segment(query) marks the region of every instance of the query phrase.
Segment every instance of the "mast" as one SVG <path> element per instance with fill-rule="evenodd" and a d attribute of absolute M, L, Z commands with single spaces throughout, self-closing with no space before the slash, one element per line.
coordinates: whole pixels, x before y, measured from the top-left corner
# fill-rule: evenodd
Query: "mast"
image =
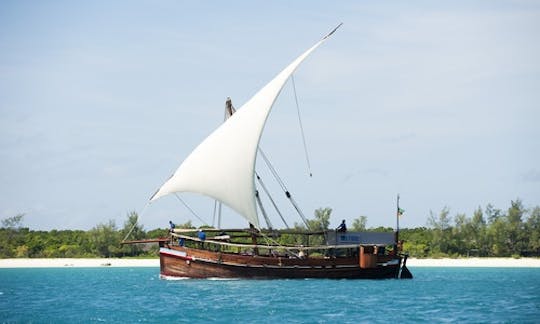
<path fill-rule="evenodd" d="M 398 192 L 397 197 L 397 204 L 396 221 L 397 224 L 396 228 L 396 232 L 399 233 L 399 225 L 400 209 L 399 204 L 400 196 Z"/>
<path fill-rule="evenodd" d="M 233 105 L 230 97 L 227 97 L 225 104 L 224 122 L 225 122 L 233 115 L 236 110 Z M 218 226 L 219 229 L 221 229 L 222 207 L 222 202 L 218 200 L 214 200 L 217 204 Z"/>
<path fill-rule="evenodd" d="M 399 204 L 400 196 L 398 192 L 397 197 L 397 205 L 396 214 L 396 224 L 395 243 L 395 248 L 397 249 L 398 244 L 399 240 L 399 227 L 400 209 Z"/>

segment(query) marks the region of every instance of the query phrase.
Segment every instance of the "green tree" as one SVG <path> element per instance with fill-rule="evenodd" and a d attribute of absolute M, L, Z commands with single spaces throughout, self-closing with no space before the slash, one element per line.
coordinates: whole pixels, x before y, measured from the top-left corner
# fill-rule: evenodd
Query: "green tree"
<path fill-rule="evenodd" d="M 142 239 L 145 237 L 145 232 L 142 225 L 138 223 L 138 215 L 134 210 L 127 215 L 127 219 L 124 223 L 124 226 L 121 232 L 124 236 L 135 240 Z"/>
<path fill-rule="evenodd" d="M 407 252 L 413 257 L 426 257 L 430 256 L 431 252 L 431 248 L 430 248 L 432 237 L 432 230 L 428 228 L 424 227 L 409 229 L 400 229 L 400 238 L 405 241 L 403 249 Z"/>
<path fill-rule="evenodd" d="M 502 213 L 500 209 L 496 209 L 492 204 L 488 204 L 485 209 L 485 213 L 489 223 L 490 224 L 494 223 L 495 221 L 501 217 Z"/>
<path fill-rule="evenodd" d="M 486 230 L 486 222 L 483 215 L 482 208 L 478 207 L 473 214 L 473 216 L 469 225 L 469 229 L 467 233 L 471 239 L 470 250 L 474 250 L 478 251 L 478 256 L 487 256 L 489 249 L 487 245 Z"/>
<path fill-rule="evenodd" d="M 16 229 L 14 230 L 21 228 L 22 226 L 23 219 L 25 214 L 24 213 L 20 213 L 15 216 L 6 218 L 1 221 L 3 229 L 4 228 L 11 229 Z"/>
<path fill-rule="evenodd" d="M 508 239 L 506 222 L 503 217 L 499 217 L 492 222 L 487 229 L 487 237 L 489 244 L 489 255 L 492 256 L 504 257 L 505 256 L 510 256 L 510 251 L 508 248 Z"/>
<path fill-rule="evenodd" d="M 176 228 L 183 229 L 193 229 L 197 228 L 193 225 L 191 220 L 188 220 L 188 221 L 182 224 L 180 224 L 176 225 Z M 210 226 L 206 226 L 207 228 Z"/>
<path fill-rule="evenodd" d="M 130 239 L 135 240 L 140 240 L 145 238 L 146 234 L 143 228 L 143 226 L 138 223 L 138 215 L 135 211 L 131 211 L 128 215 L 123 228 L 120 232 L 124 240 Z M 125 255 L 134 256 L 141 254 L 143 250 L 139 244 L 124 244 L 122 247 L 122 251 Z"/>
<path fill-rule="evenodd" d="M 454 218 L 455 226 L 451 230 L 451 236 L 449 240 L 449 244 L 447 253 L 449 254 L 466 255 L 471 248 L 470 239 L 470 221 L 464 213 L 458 213 Z"/>
<path fill-rule="evenodd" d="M 308 224 L 310 229 L 313 230 L 328 230 L 329 228 L 330 221 L 329 220 L 332 212 L 332 208 L 327 207 L 325 208 L 321 208 L 317 209 L 314 213 L 315 219 L 311 220 L 308 220 Z"/>
<path fill-rule="evenodd" d="M 437 217 L 431 210 L 428 220 L 428 226 L 432 228 L 432 236 L 431 240 L 432 252 L 446 254 L 449 252 L 451 232 L 450 224 L 451 220 L 448 207 L 444 207 L 441 211 Z"/>
<path fill-rule="evenodd" d="M 149 238 L 163 238 L 167 237 L 168 233 L 169 233 L 168 229 L 158 228 L 156 229 L 150 230 L 146 233 L 146 237 Z"/>
<path fill-rule="evenodd" d="M 28 252 L 27 247 L 24 247 L 24 240 L 26 233 L 28 230 L 27 228 L 23 228 L 22 225 L 24 214 L 18 214 L 18 215 L 1 220 L 2 226 L 0 229 L 0 257 L 21 257 L 26 256 Z"/>
<path fill-rule="evenodd" d="M 364 231 L 366 230 L 367 222 L 367 216 L 359 216 L 359 217 L 353 220 L 351 230 L 354 231 Z"/>
<path fill-rule="evenodd" d="M 526 223 L 524 232 L 528 234 L 529 238 L 527 249 L 528 251 L 533 252 L 540 253 L 540 206 L 536 206 L 532 211 Z"/>
<path fill-rule="evenodd" d="M 509 251 L 514 255 L 519 255 L 521 251 L 526 248 L 526 238 L 524 235 L 524 224 L 522 218 L 526 211 L 520 199 L 514 200 L 516 201 L 511 201 L 511 205 L 509 209 L 508 209 L 506 229 L 507 242 Z"/>
<path fill-rule="evenodd" d="M 308 228 L 303 224 L 295 222 L 293 229 L 298 232 L 307 232 L 309 227 L 309 231 L 324 231 L 328 230 L 329 226 L 329 220 L 331 215 L 332 209 L 328 207 L 324 208 L 320 208 L 314 211 L 314 219 L 308 219 L 307 222 Z M 301 244 L 308 244 L 307 236 L 303 235 L 289 234 L 282 234 L 278 240 L 279 243 L 284 245 Z M 309 243 L 314 245 L 323 243 L 325 239 L 321 236 L 309 238 Z"/>
<path fill-rule="evenodd" d="M 111 220 L 106 224 L 99 224 L 95 227 L 89 231 L 90 241 L 92 248 L 92 252 L 101 257 L 111 257 L 118 256 L 121 254 L 119 245 L 120 241 L 120 237 L 119 233 L 116 228 L 115 220 Z"/>

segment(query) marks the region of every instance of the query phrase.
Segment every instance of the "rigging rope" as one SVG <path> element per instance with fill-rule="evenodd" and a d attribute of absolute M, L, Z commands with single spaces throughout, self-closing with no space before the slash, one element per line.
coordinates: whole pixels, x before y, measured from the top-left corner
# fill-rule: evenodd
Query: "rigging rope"
<path fill-rule="evenodd" d="M 216 227 L 216 215 L 217 217 L 217 228 L 220 229 L 221 227 L 221 216 L 222 204 L 218 200 L 214 200 L 213 218 L 212 223 L 212 227 Z"/>
<path fill-rule="evenodd" d="M 139 214 L 137 213 L 136 221 L 135 222 L 131 228 L 122 241 L 126 241 L 126 240 L 132 232 L 137 225 L 138 223 Z M 151 202 L 147 202 L 143 208 L 140 215 L 142 217 L 144 214 L 146 210 L 150 203 Z"/>
<path fill-rule="evenodd" d="M 312 177 L 312 173 L 310 163 L 308 151 L 305 136 L 304 130 L 301 117 L 297 94 L 295 85 L 294 76 L 295 75 L 291 75 L 292 86 L 293 88 L 296 105 L 298 117 L 299 124 L 301 132 L 306 160 L 309 174 L 310 177 Z"/>
<path fill-rule="evenodd" d="M 284 183 L 280 177 L 279 176 L 277 172 L 274 168 L 265 154 L 259 146 L 258 150 L 265 163 L 268 167 L 276 180 L 281 187 L 283 191 L 288 191 Z"/>
<path fill-rule="evenodd" d="M 183 200 L 179 197 L 177 193 L 174 193 L 174 196 L 190 211 L 198 220 L 202 222 L 202 224 L 207 224 L 207 222 L 206 222 L 199 217 Z"/>
<path fill-rule="evenodd" d="M 287 198 L 289 198 L 289 199 L 299 215 L 302 219 L 308 230 L 312 230 L 306 218 L 301 210 L 294 199 L 293 198 L 291 194 L 287 191 L 286 194 Z"/>
<path fill-rule="evenodd" d="M 260 177 L 257 172 L 255 172 L 257 179 L 262 188 L 270 200 L 276 211 L 282 220 L 288 230 L 290 228 L 284 218 L 277 205 L 273 199 L 265 185 Z"/>
<path fill-rule="evenodd" d="M 281 187 L 284 192 L 285 192 L 286 196 L 291 202 L 293 206 L 302 219 L 307 228 L 310 229 L 310 227 L 308 223 L 306 218 L 295 201 L 282 180 L 277 173 L 277 172 L 269 160 L 260 147 L 258 149 L 263 159 L 270 170 L 274 177 Z"/>
<path fill-rule="evenodd" d="M 259 232 L 259 236 L 260 235 L 265 239 L 267 247 L 271 247 L 270 243 L 268 242 L 272 243 L 279 248 L 284 249 L 286 254 L 290 255 L 294 257 L 299 257 L 299 255 L 291 251 L 284 246 L 280 243 L 262 232 Z"/>
<path fill-rule="evenodd" d="M 215 221 L 216 215 L 217 205 L 218 201 L 216 200 L 214 200 L 213 218 L 212 223 L 212 227 L 215 227 Z"/>
<path fill-rule="evenodd" d="M 257 202 L 269 229 L 272 230 L 272 225 L 260 198 L 258 190 L 256 190 L 255 194 Z"/>
<path fill-rule="evenodd" d="M 222 203 L 218 201 L 218 224 L 217 222 L 218 229 L 221 229 L 221 224 L 222 208 Z"/>

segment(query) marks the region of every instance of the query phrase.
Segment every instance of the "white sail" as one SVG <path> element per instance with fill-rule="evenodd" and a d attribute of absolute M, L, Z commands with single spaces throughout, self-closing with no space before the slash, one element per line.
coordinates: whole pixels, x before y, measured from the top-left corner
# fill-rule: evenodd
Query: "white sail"
<path fill-rule="evenodd" d="M 149 200 L 153 201 L 167 194 L 178 192 L 192 192 L 202 194 L 213 198 L 225 204 L 240 214 L 255 227 L 259 228 L 259 222 L 256 208 L 254 175 L 256 156 L 260 138 L 269 113 L 276 99 L 287 80 L 305 58 L 328 38 L 335 30 L 333 31 L 301 55 L 282 71 L 246 103 L 230 118 L 206 138 L 184 161 L 169 180 L 164 183 Z"/>

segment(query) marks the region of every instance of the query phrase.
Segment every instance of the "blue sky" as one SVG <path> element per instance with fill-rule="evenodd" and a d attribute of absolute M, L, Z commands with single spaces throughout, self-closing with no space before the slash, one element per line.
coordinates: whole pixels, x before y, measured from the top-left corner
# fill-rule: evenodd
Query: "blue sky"
<path fill-rule="evenodd" d="M 0 219 L 25 212 L 25 225 L 33 229 L 87 229 L 112 219 L 121 227 L 129 211 L 142 211 L 151 194 L 164 182 L 192 149 L 222 121 L 224 101 L 229 95 L 237 108 L 301 53 L 342 21 L 344 26 L 302 65 L 294 76 L 314 177 L 308 175 L 291 84 L 287 84 L 275 105 L 261 143 L 308 218 L 319 207 L 333 207 L 332 226 L 365 214 L 369 226 L 394 226 L 396 193 L 406 211 L 401 223 L 402 227 L 425 226 L 428 214 L 449 206 L 452 215 L 471 212 L 490 203 L 503 210 L 517 197 L 529 208 L 540 204 L 540 46 L 540 1 L 415 1 L 409 2 L 369 1 L 271 1 L 114 1 L 1 1 L 0 10 Z M 169 219 L 201 225 L 174 197 L 164 197 L 147 207 L 141 221 L 147 229 L 166 226 Z M 208 223 L 212 222 L 213 201 L 187 193 L 181 197 Z M 223 226 L 245 226 L 243 219 L 226 210 Z M 286 205 L 282 205 L 290 224 L 301 221 Z M 271 218 L 280 227 L 277 215 Z"/>

